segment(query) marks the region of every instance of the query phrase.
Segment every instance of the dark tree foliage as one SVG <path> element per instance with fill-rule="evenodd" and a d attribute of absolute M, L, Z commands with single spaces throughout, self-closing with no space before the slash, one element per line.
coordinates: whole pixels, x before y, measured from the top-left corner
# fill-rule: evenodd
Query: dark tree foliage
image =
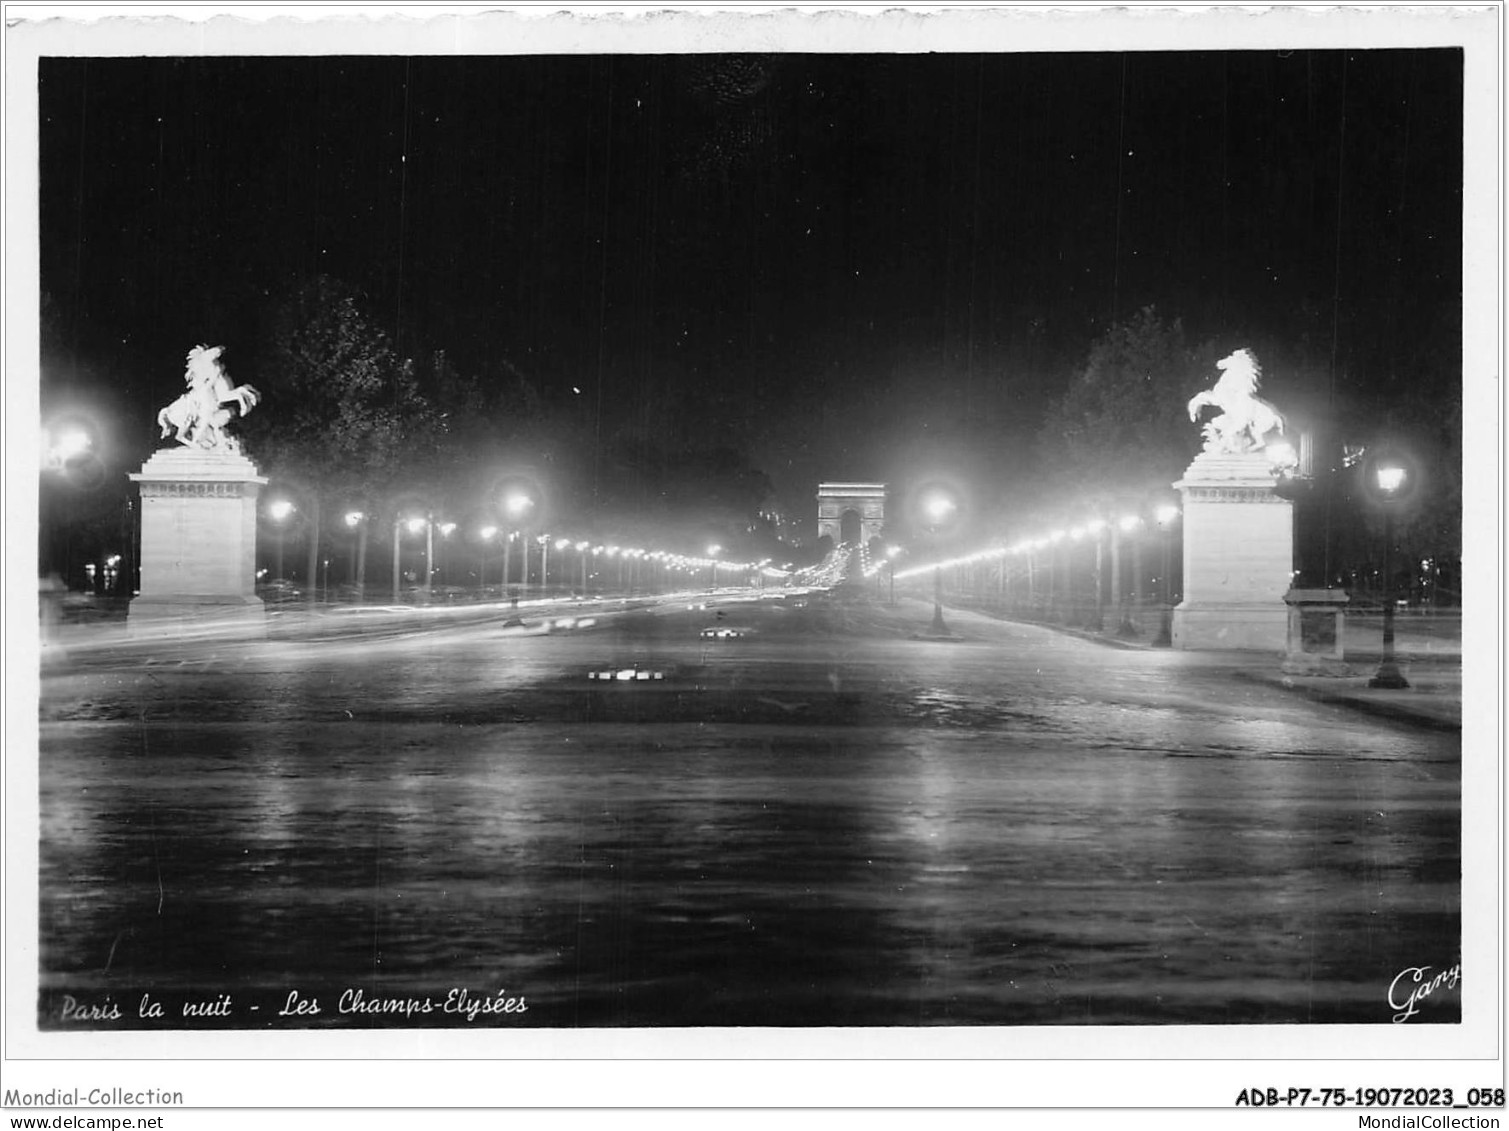
<path fill-rule="evenodd" d="M 1066 391 L 1047 410 L 1039 446 L 1040 463 L 1046 482 L 1057 485 L 1059 492 L 1079 501 L 1131 497 L 1169 489 L 1200 448 L 1200 431 L 1190 422 L 1186 408 L 1189 398 L 1214 380 L 1216 349 L 1191 346 L 1179 320 L 1167 321 L 1150 306 L 1117 323 L 1092 344 L 1084 368 L 1073 376 Z"/>
<path fill-rule="evenodd" d="M 337 507 L 358 506 L 381 515 L 384 501 L 400 488 L 411 489 L 433 466 L 439 431 L 436 414 L 420 392 L 410 364 L 399 359 L 384 334 L 364 312 L 359 295 L 339 281 L 322 277 L 296 290 L 279 308 L 272 321 L 272 336 L 257 383 L 264 400 L 240 427 L 249 453 L 269 477 L 295 489 L 307 509 L 309 578 L 315 577 L 322 515 L 333 516 Z"/>

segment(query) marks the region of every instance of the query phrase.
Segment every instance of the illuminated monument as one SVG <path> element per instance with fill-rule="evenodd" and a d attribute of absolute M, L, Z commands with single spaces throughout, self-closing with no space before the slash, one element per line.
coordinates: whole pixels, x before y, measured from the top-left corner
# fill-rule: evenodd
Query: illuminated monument
<path fill-rule="evenodd" d="M 880 536 L 884 528 L 886 485 L 878 483 L 827 482 L 818 484 L 818 537 L 829 537 L 834 547 L 847 542 L 860 547 Z M 850 584 L 862 581 L 860 554 L 854 553 L 849 556 L 847 580 Z"/>
<path fill-rule="evenodd" d="M 831 537 L 835 545 L 847 540 L 844 536 L 846 525 L 853 529 L 857 524 L 858 536 L 855 541 L 862 544 L 880 536 L 884 527 L 886 486 L 878 483 L 825 482 L 818 485 L 818 537 Z"/>
<path fill-rule="evenodd" d="M 1205 447 L 1174 486 L 1182 492 L 1184 520 L 1184 598 L 1172 613 L 1172 646 L 1190 650 L 1261 650 L 1284 653 L 1287 644 L 1289 611 L 1284 599 L 1291 586 L 1293 563 L 1292 504 L 1274 491 L 1279 470 L 1274 454 L 1293 451 L 1288 447 L 1269 449 L 1270 441 L 1284 432 L 1284 418 L 1273 406 L 1256 395 L 1261 372 L 1255 356 L 1243 348 L 1217 363 L 1222 372 L 1213 389 L 1197 394 L 1188 404 L 1191 420 L 1198 420 L 1203 407 L 1216 407 L 1220 413 L 1203 425 Z"/>
<path fill-rule="evenodd" d="M 241 622 L 251 631 L 265 630 L 264 608 L 254 591 L 257 495 L 267 481 L 241 452 L 239 442 L 225 431 L 233 403 L 244 416 L 260 397 L 250 385 L 232 386 L 220 361 L 221 348 L 198 347 L 188 353 L 185 393 L 160 412 L 157 419 L 164 439 L 171 434 L 179 446 L 154 453 L 131 479 L 138 484 L 141 497 L 141 589 L 128 608 L 129 633 L 175 632 L 211 621 Z"/>

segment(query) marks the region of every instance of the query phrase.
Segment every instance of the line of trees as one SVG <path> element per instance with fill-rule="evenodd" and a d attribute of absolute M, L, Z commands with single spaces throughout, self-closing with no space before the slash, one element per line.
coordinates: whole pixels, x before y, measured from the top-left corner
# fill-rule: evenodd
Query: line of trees
<path fill-rule="evenodd" d="M 404 513 L 431 513 L 478 527 L 498 519 L 499 484 L 523 472 L 547 493 L 538 519 L 569 535 L 698 551 L 716 540 L 730 556 L 791 560 L 793 553 L 758 516 L 770 507 L 771 482 L 737 445 L 709 433 L 704 406 L 653 387 L 637 390 L 641 410 L 605 421 L 569 383 L 544 379 L 500 357 L 464 373 L 443 350 L 401 357 L 356 290 L 337 280 L 318 277 L 283 297 L 268 314 L 264 339 L 248 358 L 230 357 L 234 379 L 257 384 L 265 399 L 235 429 L 273 487 L 297 491 L 302 513 L 304 576 L 312 586 L 333 534 L 347 547 L 344 513 L 359 509 L 383 530 Z M 1328 360 L 1309 348 L 1255 338 L 1196 341 L 1178 320 L 1146 307 L 1119 322 L 1093 341 L 1041 418 L 1031 482 L 1013 483 L 994 513 L 981 513 L 980 529 L 1022 530 L 1074 516 L 1173 499 L 1172 487 L 1200 446 L 1200 433 L 1184 412 L 1190 396 L 1213 383 L 1216 360 L 1240 345 L 1253 349 L 1264 366 L 1262 392 L 1315 440 L 1314 482 L 1298 501 L 1297 544 L 1303 583 L 1369 588 L 1381 553 L 1382 522 L 1342 452 L 1392 443 L 1410 450 L 1420 465 L 1421 487 L 1395 528 L 1400 572 L 1446 571 L 1445 600 L 1458 600 L 1462 529 L 1462 394 L 1459 341 L 1445 326 L 1435 351 L 1426 342 L 1398 373 L 1379 374 L 1376 400 L 1359 391 L 1361 380 L 1336 381 Z M 44 485 L 43 570 L 120 552 L 131 504 L 122 480 L 92 494 Z"/>
<path fill-rule="evenodd" d="M 740 451 L 725 444 L 685 442 L 691 432 L 668 413 L 656 432 L 635 421 L 614 422 L 606 432 L 588 415 L 578 390 L 549 391 L 504 358 L 493 361 L 483 372 L 463 373 L 442 350 L 416 360 L 399 356 L 387 336 L 365 311 L 360 294 L 337 280 L 320 277 L 297 290 L 276 309 L 254 378 L 265 399 L 238 427 L 248 453 L 275 487 L 296 492 L 303 508 L 304 575 L 313 586 L 325 546 L 351 510 L 388 529 L 403 514 L 428 514 L 478 526 L 502 521 L 500 484 L 525 477 L 540 489 L 536 522 L 561 523 L 563 531 L 629 543 L 653 539 L 685 542 L 687 553 L 710 540 L 775 557 L 774 538 L 754 520 L 771 491 L 769 480 Z"/>
<path fill-rule="evenodd" d="M 1180 322 L 1147 307 L 1114 325 L 1091 345 L 1085 363 L 1046 412 L 1037 450 L 1039 516 L 1116 511 L 1175 497 L 1171 487 L 1201 447 L 1201 435 L 1184 410 L 1190 397 L 1215 382 L 1217 359 L 1240 347 L 1250 347 L 1264 366 L 1261 393 L 1287 415 L 1291 442 L 1300 448 L 1300 433 L 1307 433 L 1313 456 L 1308 479 L 1296 485 L 1297 584 L 1361 589 L 1412 589 L 1442 603 L 1459 604 L 1462 543 L 1462 386 L 1459 341 L 1446 333 L 1436 354 L 1418 353 L 1407 379 L 1380 373 L 1359 393 L 1360 381 L 1335 382 L 1329 363 L 1311 351 L 1264 339 L 1193 341 Z M 1375 565 L 1382 557 L 1383 515 L 1362 482 L 1360 453 L 1384 447 L 1404 450 L 1415 460 L 1420 485 L 1395 524 L 1394 579 L 1378 578 Z"/>

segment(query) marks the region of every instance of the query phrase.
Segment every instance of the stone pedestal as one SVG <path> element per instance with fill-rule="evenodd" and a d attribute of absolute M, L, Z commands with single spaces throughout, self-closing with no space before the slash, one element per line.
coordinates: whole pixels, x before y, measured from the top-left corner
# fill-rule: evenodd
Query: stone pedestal
<path fill-rule="evenodd" d="M 1345 591 L 1326 589 L 1299 589 L 1290 591 L 1284 598 L 1289 608 L 1287 650 L 1282 670 L 1290 674 L 1336 676 L 1344 676 L 1352 674 L 1345 662 L 1344 637 L 1344 608 L 1350 598 Z"/>
<path fill-rule="evenodd" d="M 240 629 L 255 634 L 265 633 L 264 607 L 254 591 L 258 493 L 267 480 L 258 475 L 254 463 L 237 453 L 181 448 L 156 452 L 131 479 L 139 485 L 141 500 L 140 592 L 129 605 L 127 623 L 130 634 L 191 631 L 214 625 Z"/>
<path fill-rule="evenodd" d="M 1259 452 L 1237 454 L 1202 452 L 1175 485 L 1183 496 L 1184 599 L 1172 612 L 1172 646 L 1188 650 L 1257 650 L 1284 654 L 1287 646 L 1289 611 L 1284 599 L 1293 578 L 1293 524 L 1291 503 L 1274 492 L 1275 480 L 1266 454 Z"/>

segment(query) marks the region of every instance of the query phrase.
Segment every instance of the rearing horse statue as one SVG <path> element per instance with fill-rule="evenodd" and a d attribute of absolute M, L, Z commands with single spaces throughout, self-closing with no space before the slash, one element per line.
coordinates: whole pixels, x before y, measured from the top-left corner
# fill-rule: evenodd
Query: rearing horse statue
<path fill-rule="evenodd" d="M 181 445 L 240 453 L 239 442 L 223 430 L 231 417 L 230 409 L 224 406 L 235 403 L 242 417 L 260 401 L 260 393 L 248 383 L 233 387 L 220 360 L 223 348 L 200 345 L 188 352 L 185 378 L 187 391 L 159 412 L 157 419 L 163 438 L 172 433 Z"/>

